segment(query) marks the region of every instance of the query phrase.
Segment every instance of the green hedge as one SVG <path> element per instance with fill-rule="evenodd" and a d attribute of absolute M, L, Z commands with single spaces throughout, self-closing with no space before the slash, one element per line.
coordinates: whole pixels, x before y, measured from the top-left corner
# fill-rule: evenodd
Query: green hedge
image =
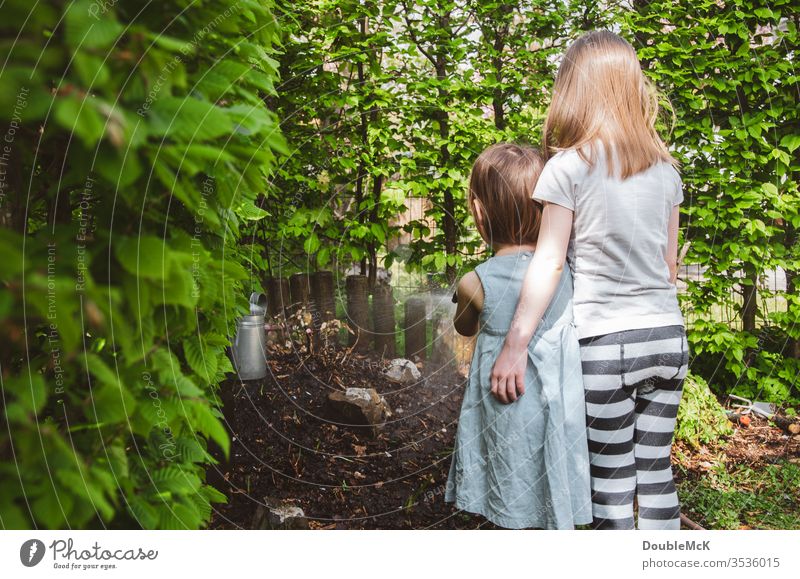
<path fill-rule="evenodd" d="M 94 0 L 32 2 L 12 0 L 3 3 L 1 29 L 0 156 L 2 207 L 0 211 L 0 317 L 3 321 L 0 459 L 0 527 L 76 528 L 89 527 L 199 528 L 209 521 L 212 503 L 226 498 L 205 482 L 205 467 L 211 463 L 209 440 L 228 453 L 229 439 L 218 412 L 218 383 L 232 370 L 226 351 L 237 311 L 252 283 L 238 239 L 251 222 L 267 215 L 254 202 L 268 191 L 268 176 L 284 146 L 275 117 L 263 102 L 273 91 L 278 67 L 273 57 L 278 34 L 269 1 L 223 0 L 152 2 Z"/>

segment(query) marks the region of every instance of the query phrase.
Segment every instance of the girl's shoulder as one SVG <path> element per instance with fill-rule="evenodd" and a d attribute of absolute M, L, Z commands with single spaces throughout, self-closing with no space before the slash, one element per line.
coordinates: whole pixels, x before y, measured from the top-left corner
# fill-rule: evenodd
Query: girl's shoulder
<path fill-rule="evenodd" d="M 536 200 L 554 203 L 575 211 L 577 206 L 576 191 L 586 177 L 589 166 L 575 148 L 561 150 L 552 155 L 547 161 L 538 179 L 532 196 Z"/>
<path fill-rule="evenodd" d="M 510 284 L 516 281 L 520 281 L 527 270 L 531 259 L 534 253 L 533 250 L 527 250 L 517 253 L 499 255 L 495 255 L 487 259 L 477 266 L 474 271 L 480 278 L 484 292 L 490 291 L 496 287 L 505 288 Z"/>
<path fill-rule="evenodd" d="M 588 148 L 584 147 L 580 151 L 576 148 L 563 149 L 558 151 L 547 160 L 544 171 L 549 171 L 555 174 L 567 177 L 572 181 L 577 181 L 584 177 L 591 168 L 589 161 L 592 157 L 592 154 Z"/>
<path fill-rule="evenodd" d="M 681 185 L 682 183 L 682 178 L 680 173 L 676 167 L 673 164 L 666 161 L 661 162 L 664 166 L 666 172 L 669 176 L 676 184 Z"/>
<path fill-rule="evenodd" d="M 588 157 L 589 153 L 588 150 L 583 150 L 583 156 L 577 148 L 560 149 L 550 157 L 546 163 L 546 165 L 563 166 L 569 166 L 576 168 L 587 165 L 586 161 L 583 157 Z"/>
<path fill-rule="evenodd" d="M 470 274 L 465 275 L 458 284 L 464 283 L 471 285 L 476 284 L 480 286 L 481 292 L 485 295 L 487 285 L 491 285 L 491 279 L 493 276 L 496 265 L 496 257 L 493 256 L 486 259 L 477 265 Z M 470 275 L 470 279 L 466 278 Z"/>

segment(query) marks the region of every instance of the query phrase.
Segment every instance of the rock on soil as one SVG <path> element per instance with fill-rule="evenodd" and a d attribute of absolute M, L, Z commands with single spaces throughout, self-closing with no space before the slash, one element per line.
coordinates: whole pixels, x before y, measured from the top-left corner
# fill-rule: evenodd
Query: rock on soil
<path fill-rule="evenodd" d="M 331 419 L 344 425 L 363 425 L 376 426 L 382 424 L 387 416 L 391 416 L 391 410 L 383 397 L 373 388 L 348 387 L 345 391 L 333 391 L 328 396 L 328 408 Z"/>
<path fill-rule="evenodd" d="M 304 511 L 299 507 L 287 501 L 282 501 L 266 497 L 264 500 L 265 505 L 259 505 L 256 510 L 252 523 L 251 528 L 257 530 L 275 529 L 276 530 L 291 530 L 308 529 L 308 521 L 305 516 Z"/>
<path fill-rule="evenodd" d="M 389 365 L 385 372 L 386 377 L 393 382 L 404 384 L 409 384 L 419 382 L 422 378 L 421 373 L 413 362 L 409 360 L 401 358 L 397 358 L 390 361 Z"/>

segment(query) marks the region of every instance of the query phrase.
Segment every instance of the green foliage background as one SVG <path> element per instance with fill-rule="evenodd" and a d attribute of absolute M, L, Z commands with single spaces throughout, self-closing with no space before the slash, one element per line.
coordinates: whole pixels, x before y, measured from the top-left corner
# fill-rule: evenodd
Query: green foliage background
<path fill-rule="evenodd" d="M 628 37 L 665 98 L 664 134 L 681 162 L 685 189 L 681 237 L 691 243 L 686 262 L 706 267 L 703 279 L 689 280 L 682 304 L 691 325 L 692 371 L 718 394 L 731 392 L 787 405 L 798 404 L 797 376 L 800 370 L 798 270 L 798 152 L 797 11 L 788 0 L 764 1 L 588 3 L 541 0 L 497 1 L 215 0 L 152 2 L 93 0 L 5 1 L 0 22 L 0 192 L 0 292 L 2 409 L 0 440 L 0 525 L 7 527 L 89 527 L 200 528 L 208 522 L 213 502 L 226 499 L 204 481 L 214 445 L 224 454 L 230 445 L 218 410 L 219 384 L 231 369 L 226 352 L 243 297 L 266 276 L 361 265 L 388 266 L 394 259 L 447 285 L 485 256 L 465 207 L 466 180 L 472 163 L 483 147 L 503 139 L 537 144 L 560 54 L 582 31 L 608 27 Z M 785 308 L 767 308 L 772 297 L 758 279 L 777 266 L 786 272 Z M 430 201 L 425 217 L 403 225 L 396 220 L 415 196 Z M 406 251 L 388 251 L 388 243 L 403 230 L 413 238 Z"/>
<path fill-rule="evenodd" d="M 105 527 L 196 528 L 208 522 L 212 502 L 225 501 L 224 495 L 204 482 L 211 441 L 227 454 L 230 440 L 218 413 L 218 383 L 232 368 L 225 351 L 242 294 L 251 288 L 245 254 L 237 241 L 250 222 L 264 216 L 253 201 L 266 192 L 266 179 L 284 145 L 275 116 L 264 103 L 264 96 L 275 92 L 277 27 L 268 2 L 215 0 L 157 3 L 88 1 L 31 3 L 13 0 L 3 4 L 1 109 L 7 154 L 0 247 L 2 342 L 2 427 L 0 431 L 0 526 L 7 528 Z"/>
<path fill-rule="evenodd" d="M 362 261 L 376 266 L 401 258 L 406 268 L 427 273 L 448 285 L 484 257 L 464 200 L 470 165 L 485 146 L 503 139 L 539 144 L 541 127 L 559 57 L 571 41 L 585 30 L 608 27 L 627 37 L 636 48 L 645 70 L 663 93 L 662 133 L 681 163 L 685 192 L 681 241 L 691 243 L 684 264 L 702 266 L 703 277 L 684 276 L 687 287 L 681 298 L 690 329 L 693 368 L 719 394 L 732 393 L 787 405 L 799 404 L 797 381 L 800 370 L 800 308 L 797 279 L 800 194 L 797 185 L 800 128 L 796 68 L 798 13 L 789 0 L 700 2 L 662 0 L 617 4 L 485 1 L 453 2 L 353 2 L 333 0 L 278 7 L 286 24 L 287 49 L 280 59 L 284 83 L 274 103 L 293 152 L 274 178 L 278 189 L 294 192 L 300 209 L 273 223 L 260 235 L 273 267 L 284 272 Z M 402 226 L 413 238 L 402 253 L 386 251 L 386 242 L 400 227 L 391 217 L 414 196 L 431 202 L 424 218 Z M 786 275 L 787 291 L 774 291 L 764 276 L 780 267 Z"/>

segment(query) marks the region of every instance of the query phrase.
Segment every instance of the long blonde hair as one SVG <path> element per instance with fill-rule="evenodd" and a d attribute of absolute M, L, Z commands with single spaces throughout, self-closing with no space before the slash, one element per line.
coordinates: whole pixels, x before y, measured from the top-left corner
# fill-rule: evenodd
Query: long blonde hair
<path fill-rule="evenodd" d="M 597 142 L 601 143 L 608 156 L 609 176 L 618 171 L 622 179 L 632 176 L 660 161 L 678 165 L 654 127 L 659 113 L 658 92 L 643 73 L 634 49 L 625 39 L 609 31 L 600 30 L 586 33 L 576 40 L 566 51 L 556 77 L 551 104 L 544 125 L 543 145 L 547 154 L 566 149 L 575 149 L 586 162 L 593 166 L 597 157 Z"/>

